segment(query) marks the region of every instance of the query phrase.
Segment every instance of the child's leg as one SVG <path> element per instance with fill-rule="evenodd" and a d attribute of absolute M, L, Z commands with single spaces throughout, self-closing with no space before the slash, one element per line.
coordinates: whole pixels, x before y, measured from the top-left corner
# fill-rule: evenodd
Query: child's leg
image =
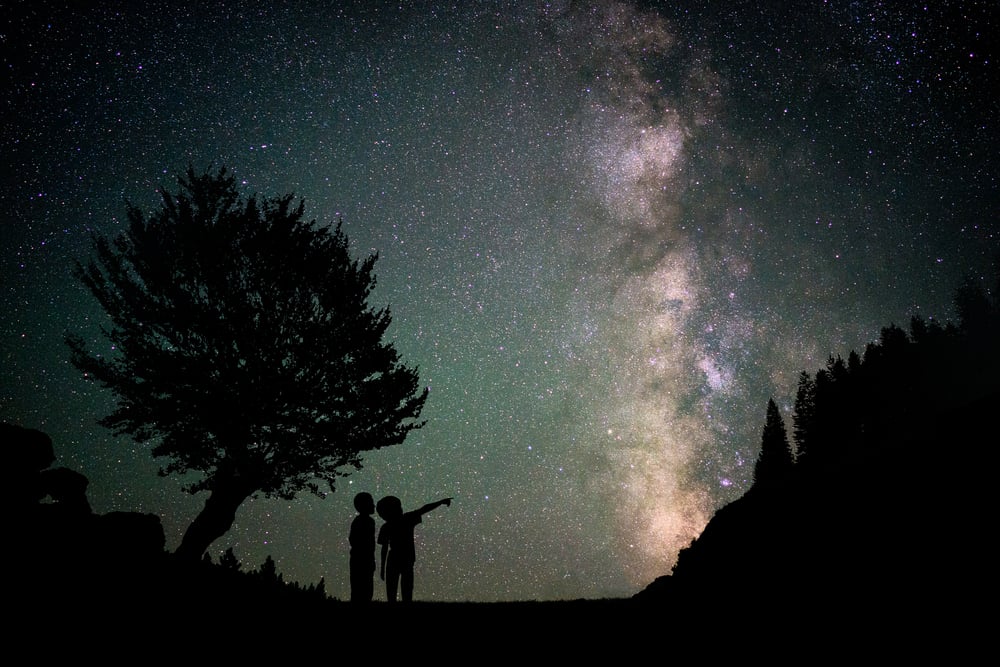
<path fill-rule="evenodd" d="M 351 601 L 361 603 L 370 603 L 373 598 L 374 582 L 373 584 L 374 568 L 374 563 L 370 564 L 362 564 L 352 561 L 350 567 Z"/>
<path fill-rule="evenodd" d="M 401 568 L 401 593 L 403 602 L 411 602 L 412 600 L 414 581 L 414 574 L 413 565 L 412 563 Z"/>
<path fill-rule="evenodd" d="M 360 602 L 362 595 L 360 574 L 358 565 L 353 559 L 350 563 L 350 600 L 353 602 Z"/>
<path fill-rule="evenodd" d="M 392 557 L 392 553 L 390 550 L 386 565 L 386 576 L 385 580 L 386 586 L 387 602 L 392 603 L 396 602 L 397 589 L 399 584 L 400 573 L 399 568 Z"/>

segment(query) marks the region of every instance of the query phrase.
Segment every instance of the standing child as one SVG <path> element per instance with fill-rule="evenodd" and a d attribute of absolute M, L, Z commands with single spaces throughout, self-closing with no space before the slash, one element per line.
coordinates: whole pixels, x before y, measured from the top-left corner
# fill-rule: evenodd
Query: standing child
<path fill-rule="evenodd" d="M 380 576 L 386 583 L 387 602 L 395 604 L 397 588 L 401 585 L 401 602 L 412 602 L 415 555 L 414 536 L 414 527 L 422 522 L 422 515 L 442 505 L 450 506 L 452 498 L 447 498 L 425 505 L 417 510 L 403 513 L 401 502 L 396 496 L 386 496 L 379 501 L 377 507 L 378 514 L 385 522 L 379 532 L 378 542 L 381 546 L 381 557 Z"/>
<path fill-rule="evenodd" d="M 366 492 L 359 492 L 354 499 L 354 505 L 359 514 L 352 521 L 349 535 L 350 549 L 350 569 L 351 601 L 355 603 L 370 603 L 373 597 L 373 579 L 375 567 L 375 522 L 372 516 L 375 511 L 375 505 L 372 495 Z"/>

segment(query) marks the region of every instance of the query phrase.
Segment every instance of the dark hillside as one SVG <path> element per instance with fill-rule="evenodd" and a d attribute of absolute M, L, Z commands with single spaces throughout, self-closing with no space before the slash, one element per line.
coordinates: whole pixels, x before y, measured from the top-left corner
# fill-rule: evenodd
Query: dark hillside
<path fill-rule="evenodd" d="M 894 326 L 884 330 L 880 342 L 869 346 L 863 357 L 853 354 L 847 364 L 839 358 L 801 384 L 795 417 L 797 450 L 791 470 L 759 479 L 745 496 L 718 511 L 700 537 L 681 553 L 672 574 L 659 579 L 635 597 L 640 601 L 684 609 L 706 609 L 718 600 L 737 599 L 765 614 L 777 629 L 842 632 L 853 626 L 905 628 L 907 633 L 975 628 L 985 621 L 979 610 L 993 599 L 996 590 L 993 566 L 993 476 L 996 472 L 997 416 L 1000 400 L 996 381 L 1000 356 L 998 308 L 986 304 L 956 327 L 928 326 L 915 318 L 909 335 Z"/>

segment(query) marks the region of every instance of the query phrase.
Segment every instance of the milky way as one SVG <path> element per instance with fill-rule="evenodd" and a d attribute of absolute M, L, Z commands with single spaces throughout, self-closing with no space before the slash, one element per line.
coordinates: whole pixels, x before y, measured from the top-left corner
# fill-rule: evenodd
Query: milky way
<path fill-rule="evenodd" d="M 5 103 L 2 247 L 3 367 L 0 417 L 50 433 L 60 463 L 86 473 L 95 511 L 132 510 L 159 514 L 171 549 L 204 500 L 181 493 L 181 480 L 158 478 L 150 452 L 95 425 L 114 397 L 83 380 L 69 364 L 63 332 L 81 331 L 101 350 L 101 312 L 70 274 L 71 263 L 90 254 L 90 234 L 120 231 L 127 200 L 148 210 L 183 168 L 230 167 L 247 194 L 298 194 L 312 218 L 342 223 L 358 256 L 378 251 L 376 303 L 393 309 L 392 341 L 430 390 L 425 426 L 400 446 L 376 452 L 327 499 L 251 500 L 242 507 L 232 531 L 211 547 L 215 557 L 230 547 L 249 569 L 271 554 L 285 578 L 311 584 L 324 577 L 328 593 L 347 597 L 347 532 L 355 491 L 399 495 L 407 508 L 449 495 L 455 502 L 428 515 L 418 531 L 417 599 L 446 600 L 547 599 L 630 595 L 664 573 L 719 507 L 748 489 L 768 397 L 788 411 L 798 375 L 877 338 L 880 327 L 921 316 L 950 319 L 952 293 L 964 276 L 991 281 L 990 262 L 997 250 L 997 69 L 989 38 L 997 28 L 995 3 L 776 3 L 601 3 L 475 2 L 431 10 L 418 3 L 256 3 L 210 8 L 162 3 L 78 11 L 47 2 L 13 3 L 1 38 L 10 93 Z"/>

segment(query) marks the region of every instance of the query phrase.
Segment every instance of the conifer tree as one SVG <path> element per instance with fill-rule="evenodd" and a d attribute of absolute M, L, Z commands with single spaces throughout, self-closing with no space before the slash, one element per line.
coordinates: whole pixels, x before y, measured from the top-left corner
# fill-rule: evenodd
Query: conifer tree
<path fill-rule="evenodd" d="M 801 371 L 799 378 L 794 408 L 793 421 L 793 432 L 795 444 L 795 464 L 801 464 L 808 459 L 810 440 L 815 430 L 816 406 L 816 385 L 812 377 L 807 372 Z"/>
<path fill-rule="evenodd" d="M 754 470 L 754 485 L 766 485 L 786 479 L 792 471 L 793 463 L 792 454 L 789 444 L 783 419 L 777 406 L 772 397 L 768 402 L 765 425 L 763 430 L 761 448 Z"/>
<path fill-rule="evenodd" d="M 219 565 L 224 569 L 236 572 L 241 571 L 242 565 L 235 555 L 232 547 L 229 547 L 219 559 Z"/>

